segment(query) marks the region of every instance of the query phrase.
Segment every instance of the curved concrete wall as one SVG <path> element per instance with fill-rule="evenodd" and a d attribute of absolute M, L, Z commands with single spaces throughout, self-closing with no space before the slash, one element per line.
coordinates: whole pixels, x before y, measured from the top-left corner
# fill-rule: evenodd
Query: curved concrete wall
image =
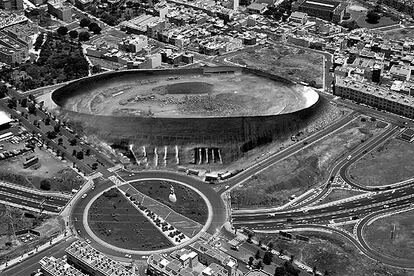
<path fill-rule="evenodd" d="M 314 97 L 313 102 L 303 109 L 292 113 L 268 116 L 234 117 L 204 118 L 159 118 L 126 116 L 122 117 L 110 116 L 101 116 L 79 113 L 62 109 L 61 112 L 69 119 L 84 123 L 87 127 L 86 132 L 97 134 L 100 138 L 110 142 L 128 141 L 136 144 L 167 145 L 195 145 L 223 147 L 237 147 L 242 151 L 248 150 L 257 145 L 266 143 L 281 136 L 285 137 L 307 123 L 309 118 L 316 112 L 320 97 Z M 120 78 L 132 74 L 149 75 L 168 74 L 187 74 L 220 73 L 239 71 L 255 74 L 288 84 L 294 84 L 288 80 L 256 70 L 234 67 L 217 67 L 212 68 L 183 69 L 173 70 L 135 70 L 106 73 L 75 81 L 53 92 L 52 97 L 53 101 L 60 106 L 64 104 L 69 95 L 84 93 L 100 79 Z"/>

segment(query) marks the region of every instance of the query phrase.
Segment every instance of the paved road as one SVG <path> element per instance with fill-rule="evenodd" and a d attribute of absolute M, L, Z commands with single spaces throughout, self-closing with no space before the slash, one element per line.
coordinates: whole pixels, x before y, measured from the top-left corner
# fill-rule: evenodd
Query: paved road
<path fill-rule="evenodd" d="M 34 255 L 30 258 L 19 264 L 11 267 L 6 270 L 1 272 L 1 276 L 29 276 L 31 273 L 39 268 L 39 262 L 43 257 L 48 256 L 54 256 L 59 258 L 65 256 L 65 250 L 76 238 L 68 238 L 68 240 L 56 244 L 49 248 Z"/>
<path fill-rule="evenodd" d="M 10 194 L 21 197 L 28 199 L 26 200 L 41 202 L 45 201 L 45 204 L 53 206 L 61 207 L 65 206 L 68 201 L 68 199 L 64 197 L 53 196 L 43 195 L 36 193 L 32 193 L 28 191 L 25 191 L 21 189 L 5 186 L 0 186 L 0 194 Z"/>

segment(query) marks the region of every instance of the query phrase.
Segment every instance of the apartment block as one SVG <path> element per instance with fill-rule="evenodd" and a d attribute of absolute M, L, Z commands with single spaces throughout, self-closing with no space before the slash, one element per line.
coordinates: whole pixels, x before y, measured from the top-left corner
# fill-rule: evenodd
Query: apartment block
<path fill-rule="evenodd" d="M 50 0 L 47 2 L 48 12 L 56 17 L 61 20 L 67 22 L 71 22 L 72 20 L 72 10 L 71 6 L 60 0 Z"/>
<path fill-rule="evenodd" d="M 336 95 L 345 98 L 377 108 L 410 118 L 414 118 L 414 97 L 394 92 L 389 89 L 370 84 L 365 82 L 339 76 L 336 75 L 334 91 L 334 95 Z"/>
<path fill-rule="evenodd" d="M 66 250 L 67 257 L 68 263 L 74 266 L 79 268 L 89 274 L 93 276 L 138 276 L 133 269 L 130 270 L 118 262 L 109 258 L 105 255 L 93 248 L 88 244 L 84 242 L 80 241 L 74 241 Z"/>
<path fill-rule="evenodd" d="M 48 257 L 46 256 L 39 261 L 42 273 L 46 276 L 87 276 L 89 275 L 83 273 L 66 262 L 66 259 L 62 258 Z"/>

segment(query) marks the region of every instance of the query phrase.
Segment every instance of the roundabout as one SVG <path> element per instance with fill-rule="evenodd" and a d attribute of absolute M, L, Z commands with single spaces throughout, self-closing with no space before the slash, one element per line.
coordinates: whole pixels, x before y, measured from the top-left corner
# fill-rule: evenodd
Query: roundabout
<path fill-rule="evenodd" d="M 213 235 L 224 223 L 226 214 L 223 201 L 212 189 L 196 179 L 170 172 L 148 172 L 128 174 L 128 179 L 120 184 L 115 184 L 110 181 L 103 181 L 87 192 L 87 196 L 74 203 L 73 211 L 71 217 L 74 226 L 78 234 L 98 250 L 114 257 L 123 258 L 129 255 L 136 257 L 166 252 L 184 247 L 193 242 L 207 232 Z M 175 191 L 177 202 L 170 204 L 178 206 L 183 197 L 182 192 L 186 190 L 185 197 L 198 195 L 194 201 L 200 204 L 200 200 L 205 203 L 206 218 L 203 224 L 184 216 L 173 209 L 180 209 L 172 205 L 172 208 L 161 202 L 153 199 L 137 190 L 133 191 L 134 187 L 148 183 L 155 187 L 156 182 L 164 183 L 160 185 L 171 184 Z M 178 242 L 156 227 L 155 223 L 139 209 L 148 208 L 167 225 L 174 231 L 165 231 L 171 234 L 176 230 L 186 237 Z M 141 199 L 144 204 L 139 203 Z M 183 223 L 186 219 L 188 223 Z M 139 195 L 143 196 L 138 199 Z"/>

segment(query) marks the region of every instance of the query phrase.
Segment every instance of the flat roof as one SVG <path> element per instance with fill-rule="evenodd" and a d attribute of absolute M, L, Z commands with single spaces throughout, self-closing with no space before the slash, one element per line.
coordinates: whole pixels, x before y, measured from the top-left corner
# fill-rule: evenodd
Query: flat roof
<path fill-rule="evenodd" d="M 308 8 L 333 11 L 338 7 L 340 3 L 335 1 L 327 0 L 307 0 L 300 4 L 300 7 L 307 8 Z"/>
<path fill-rule="evenodd" d="M 9 123 L 13 121 L 7 113 L 3 111 L 0 111 L 0 125 L 3 125 Z"/>

